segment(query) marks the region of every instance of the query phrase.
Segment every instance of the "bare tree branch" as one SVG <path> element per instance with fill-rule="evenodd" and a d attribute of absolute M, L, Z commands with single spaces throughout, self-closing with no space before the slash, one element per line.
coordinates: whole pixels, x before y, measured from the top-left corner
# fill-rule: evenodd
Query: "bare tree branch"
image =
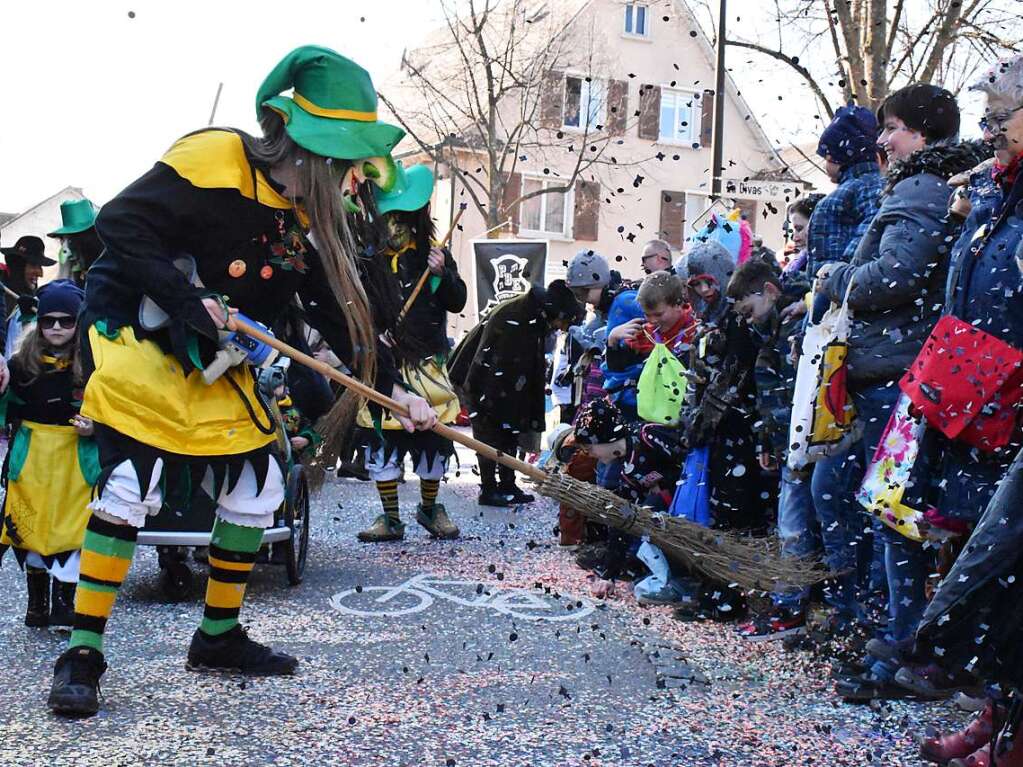
<path fill-rule="evenodd" d="M 834 111 L 823 90 L 808 69 L 800 63 L 798 59 L 777 51 L 755 43 L 735 40 L 727 40 L 725 45 L 753 50 L 783 62 L 798 72 L 810 86 L 817 98 L 821 103 L 830 118 L 834 116 Z"/>

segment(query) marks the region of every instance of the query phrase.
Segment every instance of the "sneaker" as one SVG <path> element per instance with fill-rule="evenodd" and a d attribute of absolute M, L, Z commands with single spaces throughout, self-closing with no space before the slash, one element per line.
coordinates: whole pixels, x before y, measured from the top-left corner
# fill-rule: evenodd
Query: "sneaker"
<path fill-rule="evenodd" d="M 513 505 L 529 504 L 535 501 L 535 496 L 525 492 L 516 486 L 513 487 L 504 491 L 503 488 L 500 492 L 505 495 L 510 496 Z"/>
<path fill-rule="evenodd" d="M 490 506 L 508 508 L 516 505 L 511 495 L 495 490 L 490 491 L 482 491 L 478 500 L 478 504 L 484 506 Z"/>
<path fill-rule="evenodd" d="M 99 708 L 99 679 L 107 668 L 103 654 L 99 651 L 89 647 L 80 646 L 68 649 L 56 661 L 53 680 L 47 704 L 51 710 L 60 715 L 74 717 L 95 715 Z"/>
<path fill-rule="evenodd" d="M 239 624 L 222 635 L 213 637 L 197 629 L 193 636 L 187 658 L 186 669 L 199 672 L 225 672 L 259 676 L 292 675 L 298 664 L 298 660 L 290 655 L 276 651 L 249 638 L 244 628 Z"/>
<path fill-rule="evenodd" d="M 404 536 L 405 526 L 402 522 L 392 523 L 385 514 L 381 514 L 374 521 L 370 527 L 357 533 L 357 539 L 362 542 L 381 542 L 402 540 Z"/>
<path fill-rule="evenodd" d="M 880 679 L 869 672 L 859 676 L 840 679 L 835 686 L 836 692 L 846 703 L 868 703 L 874 700 L 885 700 L 900 699 L 911 697 L 909 691 L 890 680 Z"/>
<path fill-rule="evenodd" d="M 432 537 L 443 539 L 454 539 L 459 536 L 460 530 L 452 521 L 447 514 L 443 504 L 435 504 L 427 510 L 420 502 L 417 507 L 416 521 L 428 531 Z"/>
<path fill-rule="evenodd" d="M 965 672 L 959 673 L 948 673 L 934 663 L 923 665 L 904 665 L 895 674 L 895 682 L 920 697 L 930 700 L 945 700 L 960 691 L 975 695 L 983 693 L 983 685 L 972 675 Z"/>
<path fill-rule="evenodd" d="M 776 640 L 791 636 L 806 634 L 806 620 L 805 613 L 778 612 L 774 614 L 755 619 L 740 626 L 737 630 L 739 636 L 755 642 Z"/>

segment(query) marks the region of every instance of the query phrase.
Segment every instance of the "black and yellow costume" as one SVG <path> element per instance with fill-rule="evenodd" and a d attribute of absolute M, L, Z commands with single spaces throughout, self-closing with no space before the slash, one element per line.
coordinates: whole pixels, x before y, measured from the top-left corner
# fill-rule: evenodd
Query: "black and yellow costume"
<path fill-rule="evenodd" d="M 82 343 L 88 378 L 82 413 L 96 421 L 102 468 L 99 491 L 112 468 L 130 459 L 144 489 L 158 457 L 172 474 L 187 466 L 193 485 L 212 467 L 216 488 L 230 487 L 247 459 L 264 482 L 274 436 L 271 420 L 257 393 L 254 377 L 246 366 L 235 367 L 211 385 L 204 384 L 198 370 L 217 350 L 218 332 L 200 299 L 217 294 L 251 318 L 272 326 L 294 295 L 300 296 L 307 322 L 320 331 L 340 359 L 350 361 L 353 353 L 343 314 L 330 289 L 316 250 L 306 236 L 307 220 L 269 176 L 247 153 L 240 132 L 212 128 L 179 139 L 149 172 L 137 180 L 102 209 L 95 226 L 107 249 L 89 272 L 81 327 L 89 333 Z M 147 333 L 139 323 L 139 305 L 147 295 L 171 317 L 168 327 Z M 386 348 L 379 347 L 377 386 L 390 395 L 395 373 Z M 202 288 L 194 286 L 173 262 L 182 253 L 193 257 Z"/>
<path fill-rule="evenodd" d="M 460 410 L 459 402 L 448 377 L 446 363 L 449 352 L 447 329 L 448 313 L 459 312 L 464 308 L 467 298 L 467 288 L 449 251 L 445 250 L 445 266 L 441 275 L 432 275 L 410 307 L 397 332 L 413 339 L 411 345 L 429 355 L 419 366 L 406 365 L 402 372 L 405 386 L 412 392 L 424 398 L 433 406 L 440 423 L 450 424 L 454 422 Z M 375 420 L 373 411 L 365 406 L 359 413 L 356 440 L 372 455 L 383 449 L 383 463 L 395 459 L 399 464 L 409 455 L 415 468 L 423 465 L 430 467 L 438 460 L 446 462 L 454 452 L 453 444 L 433 431 L 406 432 L 398 421 L 385 412 Z M 379 256 L 390 261 L 401 285 L 403 302 L 408 299 L 428 265 L 429 250 L 411 243 L 400 251 L 386 250 Z"/>
<path fill-rule="evenodd" d="M 75 390 L 71 359 L 43 355 L 41 375 L 31 381 L 15 356 L 10 362 L 11 382 L 5 400 L 7 421 L 12 427 L 12 440 L 3 468 L 3 479 L 6 489 L 0 533 L 0 556 L 11 546 L 22 567 L 29 552 L 37 553 L 49 569 L 56 561 L 62 566 L 81 546 L 90 512 L 87 508 L 99 468 L 96 445 L 92 438 L 79 436 L 69 420 L 78 413 L 81 392 Z"/>

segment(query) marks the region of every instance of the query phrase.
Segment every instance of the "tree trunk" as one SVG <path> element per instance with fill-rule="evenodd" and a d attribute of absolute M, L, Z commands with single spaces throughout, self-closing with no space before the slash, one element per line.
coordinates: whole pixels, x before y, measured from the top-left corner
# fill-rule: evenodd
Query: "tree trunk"
<path fill-rule="evenodd" d="M 866 53 L 867 93 L 868 102 L 863 105 L 876 109 L 884 99 L 887 89 L 886 67 L 887 63 L 887 37 L 886 0 L 870 0 L 866 9 L 868 12 L 862 32 L 865 36 L 864 49 Z"/>

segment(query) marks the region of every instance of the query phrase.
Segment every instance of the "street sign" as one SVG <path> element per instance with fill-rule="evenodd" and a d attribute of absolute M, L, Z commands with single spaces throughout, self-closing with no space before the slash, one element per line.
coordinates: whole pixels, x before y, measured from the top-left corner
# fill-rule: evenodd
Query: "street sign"
<path fill-rule="evenodd" d="M 751 179 L 745 179 L 725 178 L 722 195 L 747 199 L 792 201 L 806 193 L 805 183 L 800 182 Z"/>

